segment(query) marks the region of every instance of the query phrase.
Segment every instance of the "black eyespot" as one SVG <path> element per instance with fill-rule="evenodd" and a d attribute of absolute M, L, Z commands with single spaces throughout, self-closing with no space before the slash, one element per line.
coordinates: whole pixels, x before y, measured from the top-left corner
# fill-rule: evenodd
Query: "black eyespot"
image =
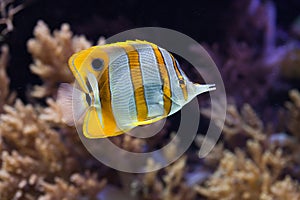
<path fill-rule="evenodd" d="M 180 79 L 179 82 L 180 85 L 184 85 L 185 83 L 186 82 L 182 79 Z"/>
<path fill-rule="evenodd" d="M 102 69 L 104 63 L 102 59 L 98 58 L 97 58 L 93 60 L 91 64 L 93 68 L 93 69 L 98 71 Z"/>

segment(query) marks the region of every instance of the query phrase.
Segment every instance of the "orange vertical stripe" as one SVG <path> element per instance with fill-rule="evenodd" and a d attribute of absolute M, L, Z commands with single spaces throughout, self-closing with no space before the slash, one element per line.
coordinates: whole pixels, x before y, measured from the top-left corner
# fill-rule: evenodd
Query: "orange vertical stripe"
<path fill-rule="evenodd" d="M 113 113 L 112 109 L 111 100 L 110 84 L 108 83 L 110 82 L 109 77 L 109 67 L 107 67 L 103 72 L 103 73 L 99 81 L 99 92 L 102 110 L 103 123 L 104 127 L 104 133 L 107 135 L 114 135 L 118 132 L 120 131 L 117 126 Z"/>
<path fill-rule="evenodd" d="M 164 109 L 164 115 L 166 116 L 170 113 L 172 104 L 171 99 L 172 94 L 171 89 L 170 80 L 166 64 L 163 57 L 161 52 L 157 46 L 153 44 L 151 44 L 152 47 L 155 54 L 158 66 L 160 72 L 160 76 L 163 83 L 163 91 L 164 97 L 163 95 Z"/>
<path fill-rule="evenodd" d="M 131 45 L 127 44 L 128 45 L 122 45 L 121 47 L 125 49 L 128 59 L 130 70 L 131 79 L 133 86 L 134 93 L 136 106 L 137 112 L 137 120 L 139 121 L 143 121 L 147 120 L 148 116 L 148 110 L 145 98 L 142 76 L 141 67 L 139 59 L 139 55 L 136 49 Z"/>
<path fill-rule="evenodd" d="M 178 68 L 175 58 L 170 54 L 170 55 L 172 59 L 173 65 L 176 72 L 177 77 L 179 81 L 180 86 L 182 90 L 185 101 L 186 100 L 188 99 L 188 95 L 186 83 L 179 69 Z"/>

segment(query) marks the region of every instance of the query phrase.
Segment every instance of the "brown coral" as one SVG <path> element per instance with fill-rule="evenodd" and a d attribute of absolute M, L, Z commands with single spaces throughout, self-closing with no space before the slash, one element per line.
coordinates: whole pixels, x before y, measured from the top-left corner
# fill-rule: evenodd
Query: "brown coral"
<path fill-rule="evenodd" d="M 177 200 L 185 199 L 187 200 L 191 200 L 195 198 L 196 194 L 193 189 L 193 188 L 188 185 L 185 179 L 186 171 L 186 157 L 182 157 L 171 165 L 162 170 L 163 173 L 162 180 L 160 178 L 159 171 L 156 171 L 145 174 L 142 179 L 142 195 L 140 198 L 147 200 L 153 199 L 162 200 L 168 200 L 172 199 Z M 150 167 L 156 164 L 151 160 L 149 160 L 148 165 L 149 169 Z"/>
<path fill-rule="evenodd" d="M 257 115 L 253 109 L 249 104 L 244 104 L 242 107 L 240 112 L 235 104 L 231 104 L 227 106 L 227 113 L 224 126 L 220 121 L 218 117 L 218 115 L 212 116 L 212 118 L 215 122 L 217 126 L 219 126 L 221 129 L 223 125 L 222 132 L 223 131 L 226 141 L 231 141 L 235 136 L 239 135 L 243 135 L 256 140 L 263 141 L 266 137 L 265 133 L 265 129 L 262 121 Z M 208 117 L 210 117 L 210 111 L 206 109 L 202 109 L 201 113 Z M 219 109 L 222 110 L 221 106 Z"/>
<path fill-rule="evenodd" d="M 60 178 L 56 178 L 54 184 L 50 184 L 46 182 L 41 182 L 41 185 L 45 193 L 46 194 L 39 197 L 38 200 L 59 200 L 63 199 L 68 200 L 79 200 L 84 199 L 88 196 L 90 200 L 97 200 L 97 195 L 100 190 L 106 185 L 106 180 L 102 180 L 101 182 L 98 181 L 96 176 L 94 175 L 86 174 L 85 176 L 78 174 L 73 174 L 70 178 L 70 182 L 66 182 L 66 181 Z"/>
<path fill-rule="evenodd" d="M 278 199 L 283 199 L 296 200 L 300 199 L 300 192 L 299 194 L 300 188 L 298 182 L 294 181 L 289 177 L 285 177 L 285 179 L 281 181 L 278 181 L 271 186 L 270 193 L 269 195 L 262 196 L 262 199 L 267 200 L 275 199 L 271 197 L 275 197 L 274 196 Z"/>
<path fill-rule="evenodd" d="M 0 113 L 2 110 L 2 108 L 6 101 L 6 99 L 9 93 L 9 78 L 7 77 L 6 70 L 8 59 L 9 53 L 8 46 L 2 46 L 1 49 L 0 66 L 0 81 L 1 79 L 0 88 Z"/>
<path fill-rule="evenodd" d="M 0 74 L 3 84 L 1 84 L 1 109 L 3 108 L 4 113 L 0 115 L 0 143 L 1 157 L 0 162 L 1 166 L 0 171 L 0 200 L 17 199 L 95 199 L 97 195 L 102 188 L 106 184 L 106 180 L 98 181 L 97 175 L 92 175 L 88 172 L 83 175 L 82 171 L 85 167 L 77 162 L 87 155 L 86 150 L 84 149 L 74 128 L 69 128 L 61 121 L 61 110 L 55 101 L 50 98 L 46 100 L 48 107 L 42 107 L 38 105 L 25 105 L 18 99 L 13 106 L 6 105 L 9 92 L 8 87 L 9 80 L 6 75 L 5 70 L 7 65 L 8 51 L 8 47 L 3 47 L 2 52 Z M 44 97 L 50 95 L 54 95 L 57 88 L 57 84 L 61 82 L 72 82 L 73 78 L 67 66 L 68 58 L 75 52 L 89 47 L 90 43 L 82 36 L 73 36 L 67 24 L 62 25 L 61 31 L 54 31 L 53 37 L 46 25 L 41 20 L 35 29 L 35 38 L 28 41 L 28 48 L 34 59 L 34 63 L 30 69 L 44 81 L 44 85 L 39 87 L 33 92 L 33 96 L 38 97 Z"/>
<path fill-rule="evenodd" d="M 13 31 L 14 27 L 13 23 L 14 15 L 16 14 L 24 8 L 24 5 L 22 4 L 16 6 L 12 6 L 14 0 L 3 0 L 1 1 L 0 2 L 0 14 L 1 18 L 0 18 L 1 32 L 1 36 L 0 40 L 4 38 L 1 38 L 5 36 L 10 32 Z"/>
<path fill-rule="evenodd" d="M 291 97 L 292 102 L 286 102 L 286 104 L 285 105 L 288 110 L 287 125 L 288 130 L 295 136 L 300 140 L 300 95 L 299 91 L 295 90 L 291 90 L 289 93 L 290 99 Z"/>
<path fill-rule="evenodd" d="M 282 151 L 278 150 L 274 152 L 264 151 L 261 145 L 256 141 L 247 141 L 247 147 L 250 157 L 243 151 L 239 149 L 234 153 L 226 151 L 223 158 L 220 163 L 219 167 L 212 177 L 206 182 L 205 186 L 197 186 L 196 191 L 209 199 L 216 199 L 223 200 L 227 199 L 236 200 L 247 199 L 251 200 L 264 199 L 280 199 L 281 196 L 288 195 L 289 189 L 282 189 L 287 193 L 283 194 L 274 192 L 274 190 L 282 181 L 279 180 L 279 176 L 285 165 L 286 160 L 282 155 Z M 293 190 L 296 194 L 294 198 L 300 194 L 299 187 L 292 186 Z M 291 185 L 296 185 L 297 185 L 295 181 L 290 180 Z"/>
<path fill-rule="evenodd" d="M 63 82 L 72 82 L 74 79 L 67 65 L 69 57 L 75 52 L 85 49 L 91 46 L 90 42 L 88 42 L 84 36 L 73 36 L 73 35 L 68 24 L 64 24 L 61 26 L 61 30 L 53 32 L 53 35 L 51 35 L 50 31 L 46 24 L 40 20 L 34 30 L 34 34 L 35 38 L 29 40 L 27 44 L 28 50 L 31 54 L 35 62 L 30 66 L 31 71 L 42 79 L 44 84 L 43 86 L 35 86 L 34 90 L 31 94 L 35 97 L 39 97 L 39 98 L 47 96 L 54 94 L 57 88 L 57 84 Z"/>
<path fill-rule="evenodd" d="M 64 181 L 63 179 L 70 177 L 73 172 L 80 169 L 76 159 L 64 143 L 59 133 L 51 127 L 51 124 L 46 122 L 49 118 L 40 117 L 44 116 L 31 105 L 25 105 L 18 99 L 14 106 L 4 106 L 5 113 L 1 115 L 0 120 L 1 124 L 0 131 L 0 135 L 2 139 L 2 154 L 1 161 L 2 165 L 0 169 L 0 189 L 1 199 L 36 199 L 37 196 L 42 195 L 45 191 L 50 193 L 44 196 L 57 195 L 55 190 L 53 194 L 44 188 L 52 182 L 54 177 L 60 177 L 56 187 L 65 187 L 59 183 Z M 86 192 L 86 188 L 81 183 L 81 179 L 76 178 L 77 182 L 74 186 L 69 186 L 77 193 L 89 196 Z M 87 181 L 91 179 L 90 186 L 95 185 L 96 177 L 87 177 Z M 69 184 L 68 178 L 65 184 Z M 39 184 L 41 180 L 45 184 Z M 67 195 L 65 192 L 59 195 Z M 98 187 L 93 186 L 95 190 Z"/>
<path fill-rule="evenodd" d="M 18 99 L 13 107 L 9 106 L 3 106 L 6 113 L 1 116 L 1 121 L 2 125 L 1 128 L 2 136 L 6 141 L 9 148 L 16 149 L 24 154 L 38 159 L 42 161 L 40 167 L 55 172 L 59 171 L 64 167 L 64 163 L 68 160 L 65 159 L 68 153 L 62 142 L 60 141 L 60 137 L 58 133 L 54 130 L 49 127 L 49 125 L 39 118 L 39 115 L 31 105 L 26 106 Z"/>
<path fill-rule="evenodd" d="M 223 131 L 225 135 L 229 137 L 236 134 L 241 133 L 249 136 L 253 138 L 258 140 L 262 140 L 265 139 L 265 135 L 263 133 L 263 124 L 249 104 L 246 104 L 242 107 L 240 115 L 235 105 L 229 105 L 227 111 L 229 112 L 225 121 L 225 125 Z"/>
<path fill-rule="evenodd" d="M 3 112 L 3 105 L 6 104 L 11 104 L 13 101 L 16 95 L 15 93 L 10 93 L 9 89 L 9 85 L 10 81 L 6 73 L 6 69 L 8 65 L 9 55 L 9 49 L 7 45 L 5 45 L 1 47 L 0 66 L 0 113 Z"/>
<path fill-rule="evenodd" d="M 247 104 L 242 107 L 240 113 L 234 105 L 228 106 L 228 111 L 223 131 L 226 144 L 233 149 L 236 148 L 236 143 L 232 143 L 233 139 L 237 134 L 246 136 L 247 146 L 245 150 L 237 148 L 234 152 L 226 150 L 222 155 L 212 156 L 222 158 L 217 169 L 204 185 L 198 186 L 195 188 L 197 192 L 208 199 L 250 199 L 270 200 L 273 199 L 298 199 L 300 194 L 298 182 L 289 177 L 296 174 L 293 170 L 295 167 L 295 163 L 299 163 L 299 159 L 292 155 L 299 155 L 299 149 L 294 137 L 283 133 L 275 134 L 271 132 L 268 133 L 262 122 L 252 108 Z M 299 128 L 299 113 L 298 111 L 300 96 L 298 91 L 292 90 L 290 94 L 292 102 L 286 102 L 287 112 L 286 110 L 285 122 L 290 131 L 297 137 Z M 288 168 L 289 173 L 284 180 L 281 179 L 284 174 L 285 176 Z M 217 116 L 211 116 L 217 120 L 216 124 L 218 125 L 218 120 Z M 279 186 L 283 186 L 281 190 L 277 190 Z M 275 126 L 270 130 L 274 130 Z M 206 114 L 206 109 L 203 113 Z M 209 157 L 206 158 L 209 162 Z"/>

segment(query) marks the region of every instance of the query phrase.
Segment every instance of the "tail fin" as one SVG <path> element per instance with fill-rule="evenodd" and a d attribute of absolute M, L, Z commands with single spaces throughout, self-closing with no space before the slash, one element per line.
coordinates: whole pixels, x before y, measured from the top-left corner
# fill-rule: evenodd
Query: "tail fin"
<path fill-rule="evenodd" d="M 79 121 L 85 113 L 89 106 L 86 100 L 85 93 L 78 89 L 67 83 L 63 83 L 59 86 L 57 98 L 57 102 L 61 109 L 63 113 L 63 121 L 67 124 L 71 126 L 75 124 L 75 122 Z"/>
<path fill-rule="evenodd" d="M 197 95 L 205 92 L 211 91 L 216 89 L 215 84 L 194 84 L 194 87 L 195 85 Z"/>

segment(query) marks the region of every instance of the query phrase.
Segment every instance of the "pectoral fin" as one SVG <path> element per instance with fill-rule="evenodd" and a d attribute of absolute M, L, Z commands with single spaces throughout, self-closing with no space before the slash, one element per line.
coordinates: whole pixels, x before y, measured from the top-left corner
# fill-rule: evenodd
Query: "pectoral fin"
<path fill-rule="evenodd" d="M 83 117 L 89 106 L 87 101 L 86 100 L 86 94 L 82 91 L 67 83 L 62 83 L 59 87 L 57 97 L 57 102 L 60 107 L 62 111 L 62 120 L 67 124 L 71 126 L 72 126 L 76 123 L 82 120 Z"/>

